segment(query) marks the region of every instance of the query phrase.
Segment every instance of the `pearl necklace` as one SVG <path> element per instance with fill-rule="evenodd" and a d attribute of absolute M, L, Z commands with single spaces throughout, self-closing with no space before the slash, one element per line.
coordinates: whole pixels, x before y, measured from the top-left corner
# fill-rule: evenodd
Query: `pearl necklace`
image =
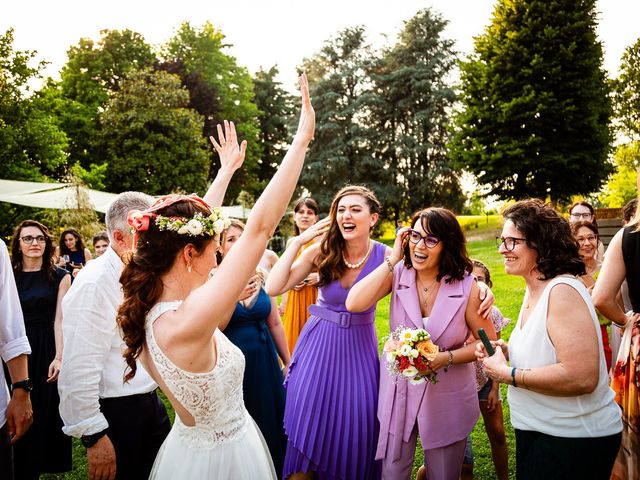
<path fill-rule="evenodd" d="M 364 257 L 358 262 L 354 264 L 348 262 L 344 254 L 344 252 L 342 256 L 343 258 L 343 261 L 348 268 L 352 269 L 356 269 L 362 266 L 367 259 L 370 254 L 372 249 L 373 244 L 370 239 L 368 249 Z"/>

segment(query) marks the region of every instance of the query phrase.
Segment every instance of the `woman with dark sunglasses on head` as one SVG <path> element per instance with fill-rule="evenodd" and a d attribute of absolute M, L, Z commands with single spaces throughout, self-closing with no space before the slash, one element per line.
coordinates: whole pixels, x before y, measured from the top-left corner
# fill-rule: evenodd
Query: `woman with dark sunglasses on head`
<path fill-rule="evenodd" d="M 387 373 L 383 362 L 381 373 L 378 412 L 380 430 L 376 458 L 382 460 L 382 479 L 408 479 L 411 472 L 418 433 L 424 450 L 428 478 L 443 480 L 458 480 L 461 471 L 467 437 L 480 417 L 474 370 L 471 364 L 475 359 L 475 345 L 464 345 L 470 335 L 477 336 L 478 328 L 485 328 L 490 338 L 495 338 L 493 323 L 481 315 L 480 289 L 471 273 L 473 268 L 466 251 L 464 234 L 452 212 L 442 208 L 428 208 L 417 213 L 412 219 L 411 228 L 403 228 L 398 231 L 393 250 L 383 263 L 353 287 L 346 301 L 347 308 L 353 312 L 362 311 L 392 292 L 390 312 L 391 331 L 397 328 L 426 329 L 441 352 L 428 365 L 429 370 L 437 374 L 438 383 L 411 384 L 406 380 L 396 380 Z M 491 310 L 491 301 L 486 307 Z"/>
<path fill-rule="evenodd" d="M 57 388 L 57 380 L 62 359 L 62 320 L 61 301 L 70 286 L 71 278 L 67 271 L 54 265 L 52 239 L 46 226 L 34 220 L 25 220 L 16 227 L 11 244 L 12 264 L 27 334 L 32 351 L 28 361 L 28 371 L 33 390 L 31 394 L 34 416 L 34 422 L 30 430 L 14 446 L 14 459 L 17 479 L 37 479 L 41 473 L 57 473 L 71 470 L 71 438 L 62 433 L 63 424 L 58 411 L 59 399 Z"/>
<path fill-rule="evenodd" d="M 483 360 L 486 372 L 494 381 L 509 384 L 508 393 L 511 421 L 516 435 L 516 475 L 517 479 L 559 479 L 576 478 L 609 479 L 613 463 L 620 444 L 622 425 L 620 412 L 609 384 L 597 315 L 587 289 L 577 277 L 585 274 L 585 267 L 567 221 L 549 205 L 539 199 L 519 201 L 507 208 L 503 214 L 505 222 L 498 244 L 507 274 L 523 277 L 526 284 L 526 292 L 517 323 L 509 339 L 508 352 L 504 340 L 493 342 L 496 353 L 487 357 L 484 345 L 478 344 L 476 355 Z"/>

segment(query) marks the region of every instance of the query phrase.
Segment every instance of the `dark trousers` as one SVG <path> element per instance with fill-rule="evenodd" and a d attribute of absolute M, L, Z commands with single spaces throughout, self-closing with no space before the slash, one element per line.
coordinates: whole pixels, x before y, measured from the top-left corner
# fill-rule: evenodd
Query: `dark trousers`
<path fill-rule="evenodd" d="M 127 480 L 148 479 L 153 464 L 159 449 L 171 428 L 166 409 L 154 390 L 150 393 L 120 397 L 100 399 L 101 410 L 109 424 L 108 435 L 114 446 L 116 457 L 116 480 Z"/>
<path fill-rule="evenodd" d="M 14 480 L 13 451 L 10 441 L 8 425 L 5 421 L 4 425 L 0 430 L 0 478 L 8 480 Z"/>
<path fill-rule="evenodd" d="M 609 480 L 611 475 L 612 467 L 621 443 L 621 433 L 605 437 L 587 438 L 576 438 L 558 437 L 536 432 L 515 429 L 516 443 L 516 479 L 521 480 L 563 480 L 572 479 Z"/>

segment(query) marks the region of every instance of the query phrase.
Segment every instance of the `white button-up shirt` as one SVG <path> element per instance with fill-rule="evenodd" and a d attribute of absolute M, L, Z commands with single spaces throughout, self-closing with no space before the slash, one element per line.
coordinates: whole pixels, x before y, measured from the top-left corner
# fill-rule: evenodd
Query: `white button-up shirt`
<path fill-rule="evenodd" d="M 26 334 L 22 312 L 12 267 L 6 245 L 0 240 L 0 355 L 5 363 L 23 354 L 31 354 L 31 349 Z M 6 422 L 6 409 L 10 399 L 10 395 L 4 373 L 4 369 L 0 367 L 0 429 Z M 16 379 L 17 382 L 25 379 Z"/>
<path fill-rule="evenodd" d="M 63 429 L 65 434 L 76 437 L 100 432 L 108 427 L 108 423 L 100 410 L 99 399 L 125 396 L 151 392 L 158 386 L 140 365 L 134 378 L 125 384 L 123 378 L 127 367 L 123 354 L 126 347 L 116 322 L 117 311 L 124 298 L 119 280 L 123 265 L 115 251 L 110 246 L 102 256 L 87 263 L 76 278 L 62 302 L 63 320 L 63 359 L 58 382 L 60 398 L 60 413 L 65 425 Z"/>

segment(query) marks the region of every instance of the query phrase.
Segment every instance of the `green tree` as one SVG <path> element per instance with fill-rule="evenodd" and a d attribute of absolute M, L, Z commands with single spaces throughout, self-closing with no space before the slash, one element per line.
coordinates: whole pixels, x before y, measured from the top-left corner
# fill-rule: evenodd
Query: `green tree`
<path fill-rule="evenodd" d="M 260 69 L 255 75 L 254 82 L 255 101 L 259 111 L 258 119 L 260 127 L 260 138 L 263 154 L 259 162 L 258 178 L 263 186 L 272 178 L 281 160 L 287 151 L 290 134 L 289 129 L 294 113 L 293 98 L 275 78 L 278 74 L 278 70 L 275 66 L 267 70 Z"/>
<path fill-rule="evenodd" d="M 374 190 L 384 205 L 390 197 L 388 186 L 393 185 L 391 173 L 374 153 L 373 149 L 375 137 L 379 133 L 370 126 L 369 112 L 365 100 L 371 83 L 370 76 L 372 49 L 366 42 L 365 30 L 362 26 L 343 30 L 333 38 L 325 42 L 320 52 L 303 62 L 303 67 L 309 78 L 310 92 L 316 113 L 316 129 L 315 138 L 310 147 L 300 181 L 301 185 L 311 192 L 312 196 L 323 205 L 328 205 L 336 190 L 347 184 L 365 184 Z"/>
<path fill-rule="evenodd" d="M 148 69 L 139 71 L 132 70 L 120 83 L 120 90 L 114 93 L 99 117 L 100 126 L 96 143 L 102 156 L 108 164 L 104 186 L 111 191 L 139 190 L 151 194 L 159 194 L 173 191 L 204 192 L 208 165 L 207 147 L 201 134 L 202 118 L 195 112 L 188 108 L 189 94 L 181 85 L 180 78 L 169 73 Z"/>
<path fill-rule="evenodd" d="M 376 65 L 373 77 L 374 86 L 367 96 L 377 130 L 375 159 L 386 163 L 393 174 L 394 188 L 389 188 L 388 202 L 399 218 L 419 209 L 431 205 L 441 205 L 460 211 L 464 201 L 457 173 L 453 170 L 448 151 L 450 113 L 456 98 L 449 79 L 456 62 L 452 40 L 442 38 L 447 23 L 442 17 L 425 8 L 406 22 L 395 45 L 385 50 Z"/>
<path fill-rule="evenodd" d="M 141 34 L 128 30 L 102 30 L 100 39 L 97 43 L 90 39 L 83 38 L 68 50 L 68 61 L 61 70 L 61 79 L 59 83 L 50 82 L 45 93 L 51 109 L 55 113 L 59 123 L 70 139 L 69 156 L 71 164 L 79 163 L 82 168 L 90 171 L 92 163 L 99 165 L 105 160 L 97 156 L 92 141 L 97 135 L 97 118 L 99 110 L 103 108 L 110 94 L 119 91 L 121 83 L 130 71 L 146 68 L 154 65 L 157 61 L 155 56 Z"/>
<path fill-rule="evenodd" d="M 636 181 L 640 164 L 640 141 L 636 141 L 624 145 L 620 145 L 616 150 L 614 157 L 614 161 L 616 168 L 616 172 L 611 175 L 602 193 L 599 197 L 600 202 L 606 207 L 613 208 L 617 208 L 623 206 L 628 201 L 636 197 L 638 192 L 637 191 Z"/>
<path fill-rule="evenodd" d="M 621 132 L 633 140 L 640 140 L 640 37 L 633 45 L 626 48 L 623 54 L 618 78 L 613 81 L 614 103 L 616 119 L 618 121 Z"/>
<path fill-rule="evenodd" d="M 66 164 L 65 149 L 67 145 L 67 138 L 51 119 L 47 111 L 42 108 L 36 97 L 30 95 L 30 81 L 41 78 L 41 71 L 47 63 L 41 62 L 31 66 L 37 53 L 33 51 L 18 51 L 13 48 L 13 30 L 9 28 L 4 35 L 0 35 L 0 178 L 19 180 L 43 180 L 48 177 L 56 177 L 56 173 L 60 167 Z"/>
<path fill-rule="evenodd" d="M 185 21 L 163 48 L 162 56 L 165 62 L 180 62 L 184 67 L 185 74 L 198 74 L 207 85 L 217 92 L 216 104 L 219 108 L 219 118 L 212 117 L 208 123 L 210 130 L 204 132 L 206 136 L 214 134 L 214 125 L 225 119 L 235 122 L 239 136 L 248 143 L 245 161 L 242 169 L 238 171 L 227 194 L 228 198 L 235 198 L 242 189 L 254 193 L 259 193 L 259 183 L 257 177 L 258 161 L 262 155 L 262 150 L 258 140 L 259 136 L 258 109 L 255 103 L 252 79 L 246 68 L 239 66 L 235 58 L 224 51 L 227 47 L 224 34 L 207 21 L 200 29 L 192 26 Z M 209 180 L 213 179 L 220 166 L 218 156 L 211 152 L 209 156 L 210 165 L 208 173 Z"/>
<path fill-rule="evenodd" d="M 595 0 L 499 0 L 490 25 L 475 41 L 475 52 L 468 61 L 462 63 L 462 110 L 458 116 L 452 154 L 457 161 L 476 176 L 478 183 L 491 186 L 490 194 L 498 194 L 501 198 L 550 197 L 553 201 L 566 199 L 575 194 L 585 195 L 599 189 L 613 168 L 607 160 L 611 141 L 609 126 L 611 111 L 608 87 L 602 67 L 602 48 L 596 37 L 596 19 Z"/>

